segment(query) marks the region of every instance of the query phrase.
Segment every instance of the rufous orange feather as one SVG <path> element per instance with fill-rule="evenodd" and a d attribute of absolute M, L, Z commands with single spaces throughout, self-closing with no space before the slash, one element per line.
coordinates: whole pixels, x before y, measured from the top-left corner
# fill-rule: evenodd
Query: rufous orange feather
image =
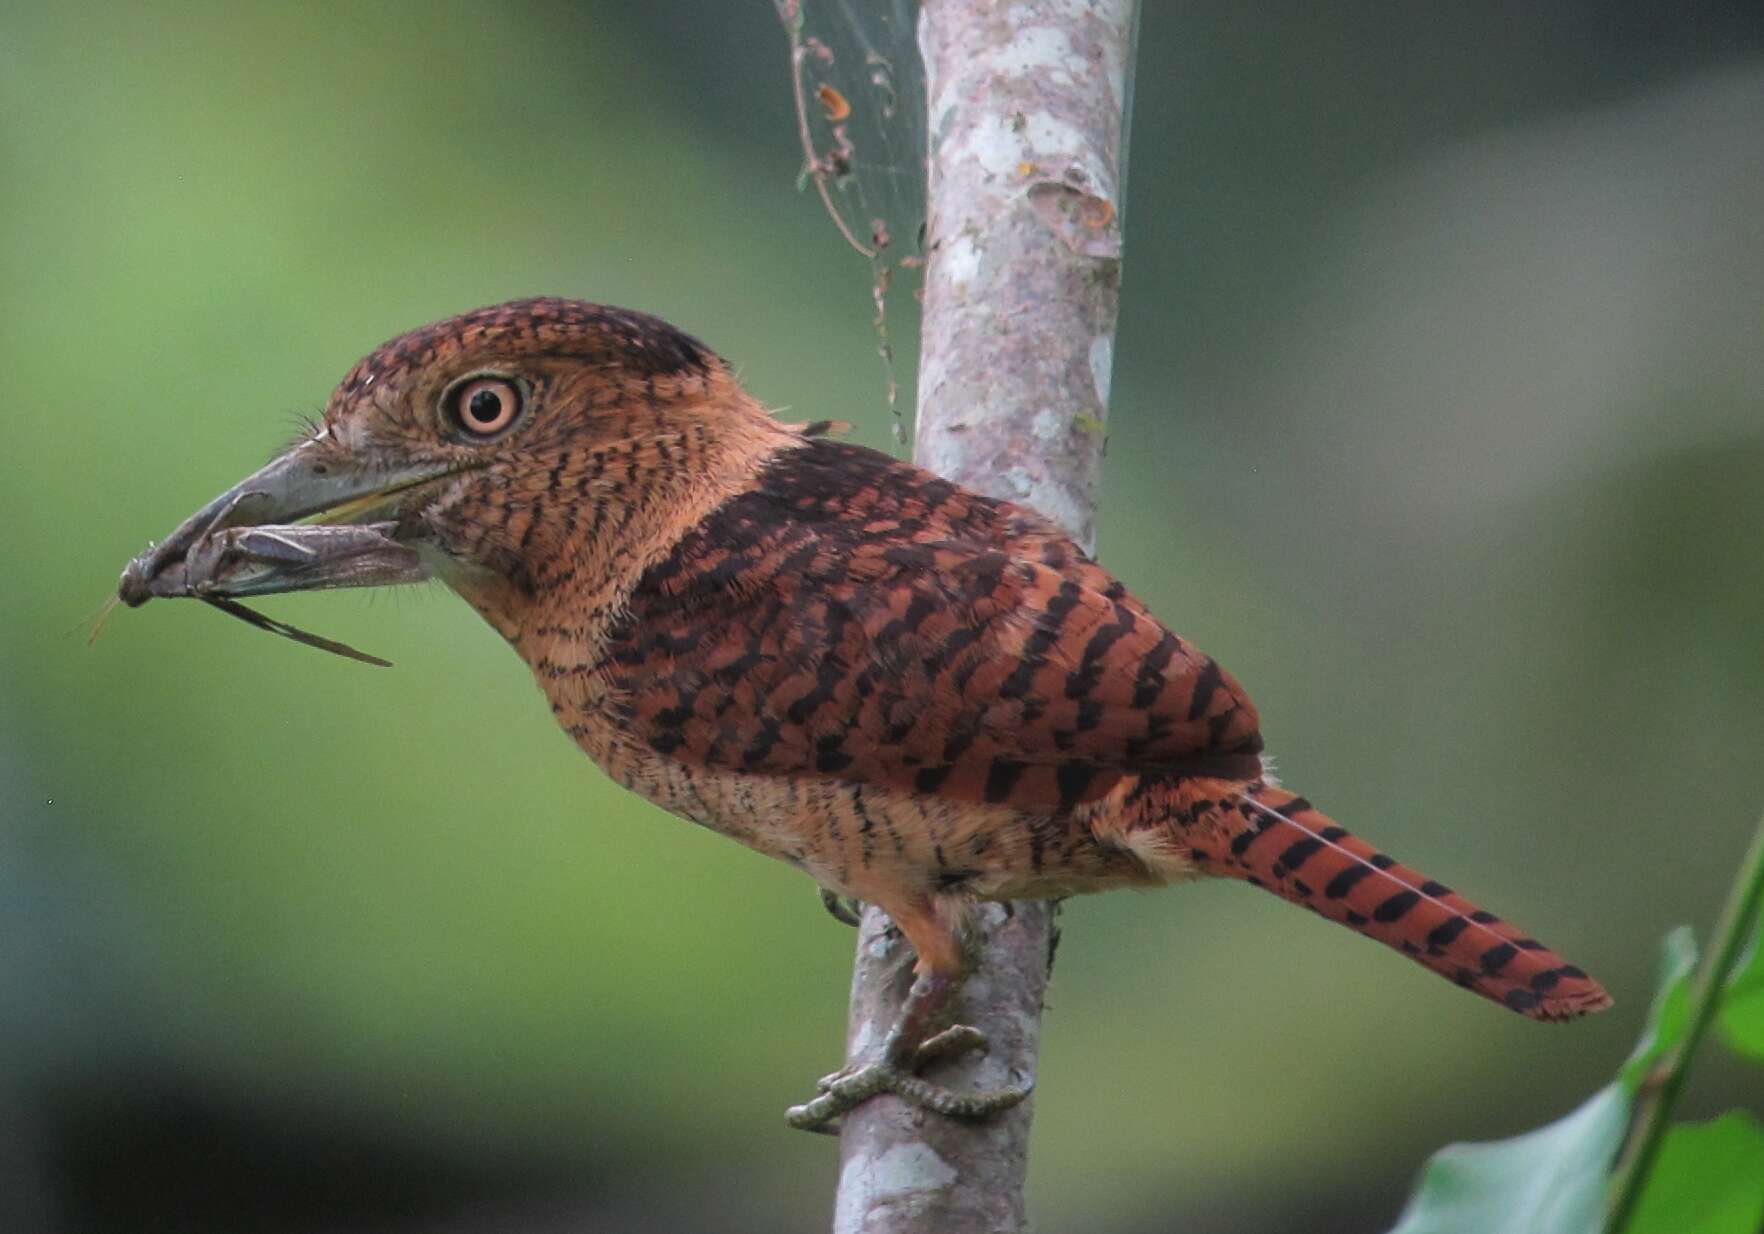
<path fill-rule="evenodd" d="M 1399 950 L 1458 984 L 1535 1019 L 1564 1019 L 1609 1005 L 1599 984 L 1521 931 L 1376 850 L 1264 775 L 1259 717 L 1240 684 L 1214 660 L 1179 637 L 1051 523 L 1031 511 L 968 491 L 907 463 L 771 417 L 706 347 L 653 317 L 591 304 L 542 298 L 480 310 L 397 337 L 362 360 L 334 392 L 315 436 L 132 564 L 120 592 L 132 603 L 180 591 L 167 582 L 219 530 L 336 511 L 383 529 L 386 543 L 354 536 L 350 572 L 327 575 L 327 540 L 291 566 L 279 545 L 308 543 L 299 525 L 257 541 L 253 593 L 398 579 L 417 557 L 475 607 L 529 665 L 559 724 L 614 780 L 660 806 L 802 869 L 826 890 L 884 908 L 916 950 L 921 978 L 881 1061 L 837 1079 L 793 1120 L 807 1126 L 888 1087 L 949 1113 L 986 1114 L 1022 1093 L 957 1097 L 910 1074 L 928 1057 L 977 1044 L 972 1029 L 936 1033 L 963 972 L 963 912 L 973 901 L 1057 897 L 1213 875 L 1241 878 Z M 241 575 L 216 570 L 202 584 L 221 594 Z"/>

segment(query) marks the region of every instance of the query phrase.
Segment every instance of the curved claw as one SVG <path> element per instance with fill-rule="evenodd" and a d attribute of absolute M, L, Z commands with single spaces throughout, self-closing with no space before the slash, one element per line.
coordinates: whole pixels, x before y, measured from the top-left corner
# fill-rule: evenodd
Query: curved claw
<path fill-rule="evenodd" d="M 861 925 L 859 916 L 863 906 L 861 901 L 851 898 L 843 898 L 827 888 L 820 888 L 820 898 L 825 909 L 836 920 L 850 927 L 857 928 Z"/>
<path fill-rule="evenodd" d="M 925 1041 L 914 1051 L 910 1067 L 884 1060 L 834 1074 L 817 1081 L 818 1097 L 786 1110 L 786 1121 L 791 1127 L 835 1135 L 839 1128 L 834 1120 L 879 1094 L 889 1092 L 914 1105 L 948 1117 L 982 1120 L 1020 1103 L 1031 1093 L 1033 1085 L 961 1093 L 918 1076 L 913 1072 L 932 1061 L 987 1046 L 985 1035 L 972 1026 L 956 1025 Z"/>

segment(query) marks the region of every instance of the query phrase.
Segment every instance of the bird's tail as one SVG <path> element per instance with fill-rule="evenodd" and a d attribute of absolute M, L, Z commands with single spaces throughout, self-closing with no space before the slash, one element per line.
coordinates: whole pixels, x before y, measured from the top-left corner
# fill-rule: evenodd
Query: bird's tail
<path fill-rule="evenodd" d="M 1201 872 L 1241 878 L 1403 952 L 1443 976 L 1528 1017 L 1561 1021 L 1609 1007 L 1611 999 L 1599 983 L 1524 932 L 1356 838 L 1300 797 L 1261 780 L 1249 783 L 1194 778 L 1174 781 L 1173 821 Z"/>

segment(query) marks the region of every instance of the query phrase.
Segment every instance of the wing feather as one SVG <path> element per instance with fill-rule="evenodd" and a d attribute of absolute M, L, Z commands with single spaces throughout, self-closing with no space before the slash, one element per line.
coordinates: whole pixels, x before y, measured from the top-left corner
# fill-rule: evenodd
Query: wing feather
<path fill-rule="evenodd" d="M 1155 620 L 1129 592 L 1049 524 L 1025 510 L 964 491 L 926 472 L 861 447 L 816 440 L 775 460 L 754 490 L 727 503 L 645 576 L 609 643 L 601 669 L 626 705 L 626 720 L 646 744 L 670 757 L 702 765 L 779 775 L 821 775 L 973 800 L 1054 809 L 1101 797 L 1126 774 L 1254 774 L 1261 746 L 1255 710 L 1229 673 Z"/>

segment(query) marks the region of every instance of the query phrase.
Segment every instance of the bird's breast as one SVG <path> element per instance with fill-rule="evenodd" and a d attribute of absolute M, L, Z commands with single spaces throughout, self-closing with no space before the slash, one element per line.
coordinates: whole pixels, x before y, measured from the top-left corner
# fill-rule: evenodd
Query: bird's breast
<path fill-rule="evenodd" d="M 561 726 L 614 781 L 661 808 L 803 870 L 819 884 L 842 895 L 883 903 L 909 895 L 963 894 L 985 899 L 1051 898 L 1162 881 L 1130 847 L 1100 838 L 1086 819 L 1070 811 L 1040 812 L 913 793 L 817 775 L 758 774 L 690 763 L 652 750 L 622 725 L 616 697 L 589 687 L 561 705 L 555 695 L 552 707 Z"/>

